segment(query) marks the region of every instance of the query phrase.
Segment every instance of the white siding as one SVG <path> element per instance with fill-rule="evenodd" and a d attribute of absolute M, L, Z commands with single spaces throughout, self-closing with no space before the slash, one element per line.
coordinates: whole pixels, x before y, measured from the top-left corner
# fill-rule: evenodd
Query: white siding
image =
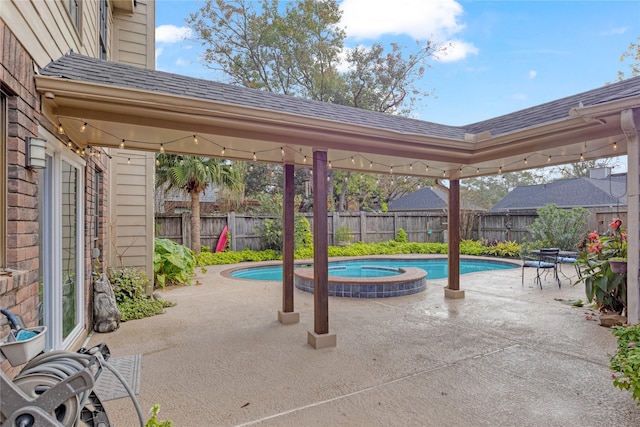
<path fill-rule="evenodd" d="M 135 10 L 135 14 L 131 14 L 115 10 L 113 16 L 113 33 L 112 38 L 113 48 L 111 52 L 113 56 L 113 60 L 129 64 L 146 68 L 155 68 L 155 3 L 150 0 L 138 0 Z"/>

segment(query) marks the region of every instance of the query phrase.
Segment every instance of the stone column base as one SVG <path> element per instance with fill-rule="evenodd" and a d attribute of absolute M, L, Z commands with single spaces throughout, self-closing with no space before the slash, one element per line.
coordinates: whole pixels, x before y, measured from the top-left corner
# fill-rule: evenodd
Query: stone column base
<path fill-rule="evenodd" d="M 465 297 L 465 291 L 463 290 L 455 290 L 447 288 L 444 288 L 444 292 L 445 298 L 454 299 L 460 299 Z"/>
<path fill-rule="evenodd" d="M 295 312 L 283 312 L 279 310 L 278 313 L 278 320 L 281 324 L 286 325 L 299 323 L 300 319 L 299 313 L 294 311 Z"/>
<path fill-rule="evenodd" d="M 321 349 L 331 347 L 336 347 L 336 334 L 318 334 L 312 331 L 308 331 L 308 344 L 312 346 L 315 349 Z"/>

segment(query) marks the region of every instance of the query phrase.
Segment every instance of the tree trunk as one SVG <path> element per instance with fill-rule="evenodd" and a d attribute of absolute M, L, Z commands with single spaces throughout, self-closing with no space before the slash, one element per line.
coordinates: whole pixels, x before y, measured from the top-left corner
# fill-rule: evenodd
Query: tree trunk
<path fill-rule="evenodd" d="M 200 219 L 200 209 L 199 192 L 190 192 L 191 200 L 191 209 L 192 213 L 191 218 L 191 249 L 197 254 L 201 252 L 201 245 L 200 238 L 201 234 Z"/>
<path fill-rule="evenodd" d="M 338 209 L 336 209 L 340 212 L 348 211 L 348 207 L 346 205 L 347 183 L 348 179 L 350 179 L 351 175 L 351 172 L 350 171 L 346 174 L 344 182 L 342 183 L 341 192 L 339 196 L 339 200 Z"/>

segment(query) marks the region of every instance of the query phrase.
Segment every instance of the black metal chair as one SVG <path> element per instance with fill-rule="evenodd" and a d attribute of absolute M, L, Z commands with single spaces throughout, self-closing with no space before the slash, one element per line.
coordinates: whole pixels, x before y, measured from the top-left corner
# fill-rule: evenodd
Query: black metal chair
<path fill-rule="evenodd" d="M 536 267 L 536 276 L 534 281 L 542 288 L 542 274 L 552 272 L 554 277 L 558 284 L 559 288 L 561 288 L 561 284 L 558 272 L 558 263 L 559 249 L 551 248 L 546 248 L 530 252 L 535 256 L 527 255 L 523 256 L 522 273 L 522 285 L 524 285 L 524 271 L 525 267 Z"/>

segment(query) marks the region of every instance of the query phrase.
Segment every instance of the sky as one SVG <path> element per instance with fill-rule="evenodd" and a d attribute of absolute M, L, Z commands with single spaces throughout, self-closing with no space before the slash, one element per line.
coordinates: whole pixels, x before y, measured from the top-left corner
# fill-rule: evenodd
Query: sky
<path fill-rule="evenodd" d="M 421 89 L 432 93 L 419 108 L 413 111 L 413 117 L 446 125 L 464 125 L 491 118 L 599 87 L 616 80 L 619 70 L 629 75 L 628 63 L 619 62 L 621 54 L 640 37 L 640 1 L 636 0 L 497 1 L 411 0 L 341 0 L 340 4 L 343 14 L 341 22 L 347 32 L 346 47 L 367 46 L 377 42 L 386 45 L 391 42 L 413 47 L 416 41 L 432 40 L 448 48 L 429 61 L 430 66 L 420 82 Z M 202 1 L 180 0 L 156 0 L 156 68 L 163 71 L 224 82 L 226 77 L 202 64 L 200 59 L 203 49 L 186 25 L 185 18 L 202 6 Z"/>

